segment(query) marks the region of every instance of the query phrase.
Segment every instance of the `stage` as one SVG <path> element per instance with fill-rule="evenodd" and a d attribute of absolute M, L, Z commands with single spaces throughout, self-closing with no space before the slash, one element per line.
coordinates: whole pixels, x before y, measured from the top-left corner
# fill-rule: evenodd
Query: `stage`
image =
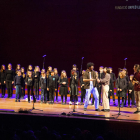
<path fill-rule="evenodd" d="M 61 102 L 56 103 L 56 101 L 53 105 L 47 104 L 41 104 L 38 100 L 34 105 L 35 109 L 41 109 L 39 110 L 34 110 L 28 113 L 19 113 L 20 109 L 24 110 L 28 110 L 32 109 L 33 105 L 33 102 L 29 103 L 24 99 L 23 100 L 22 98 L 20 102 L 15 102 L 14 98 L 9 99 L 7 98 L 0 98 L 0 119 L 3 120 L 2 123 L 7 122 L 8 124 L 11 123 L 11 125 L 18 125 L 23 123 L 29 123 L 36 126 L 33 127 L 37 127 L 36 123 L 34 124 L 35 121 L 38 124 L 42 122 L 48 126 L 54 128 L 54 127 L 59 130 L 65 131 L 64 128 L 60 128 L 61 124 L 62 126 L 66 125 L 68 127 L 73 125 L 73 127 L 87 128 L 89 130 L 93 131 L 93 127 L 95 128 L 96 125 L 96 133 L 103 133 L 107 131 L 111 131 L 122 138 L 125 139 L 129 140 L 134 139 L 139 137 L 140 124 L 140 114 L 133 114 L 133 112 L 137 109 L 135 108 L 126 108 L 128 107 L 121 108 L 121 114 L 120 116 L 116 115 L 118 114 L 118 108 L 111 105 L 110 110 L 110 112 L 96 112 L 94 106 L 90 105 L 88 106 L 87 111 L 83 110 L 84 106 L 82 105 L 75 105 L 75 109 L 76 111 L 74 114 L 68 113 L 72 111 L 74 106 L 67 103 L 67 105 L 61 105 Z M 103 109 L 103 106 L 99 106 L 100 109 Z M 63 112 L 67 113 L 63 115 L 62 114 Z M 42 110 L 44 111 L 39 111 Z M 125 115 L 127 116 L 122 116 Z"/>

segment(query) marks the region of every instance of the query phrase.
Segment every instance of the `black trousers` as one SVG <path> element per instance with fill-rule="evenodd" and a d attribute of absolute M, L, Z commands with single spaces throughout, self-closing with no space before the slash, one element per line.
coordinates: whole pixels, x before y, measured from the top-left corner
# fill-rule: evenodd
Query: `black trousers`
<path fill-rule="evenodd" d="M 23 86 L 23 89 L 21 89 L 21 96 L 24 97 L 25 95 L 25 83 Z"/>
<path fill-rule="evenodd" d="M 36 99 L 39 99 L 39 84 L 40 83 L 36 82 L 34 84 L 35 95 Z"/>
<path fill-rule="evenodd" d="M 65 96 L 65 104 L 67 101 L 67 95 L 61 95 L 61 100 L 63 104 L 63 96 Z"/>
<path fill-rule="evenodd" d="M 126 106 L 127 98 L 127 88 L 125 91 L 126 95 L 125 93 L 125 104 Z"/>
<path fill-rule="evenodd" d="M 101 94 L 102 86 L 100 86 L 99 88 L 98 86 L 99 98 L 99 105 L 101 102 Z"/>
<path fill-rule="evenodd" d="M 27 85 L 28 98 L 28 101 L 30 101 L 30 95 L 31 95 L 33 96 L 33 101 L 35 101 L 35 99 L 33 91 L 33 86 L 29 86 Z M 31 90 L 31 94 L 30 93 L 30 89 Z"/>
<path fill-rule="evenodd" d="M 128 92 L 128 105 L 130 105 L 130 98 L 132 101 L 132 105 L 134 105 L 134 99 L 135 101 L 134 97 L 134 93 L 129 94 Z"/>
<path fill-rule="evenodd" d="M 8 81 L 7 79 L 6 84 L 8 96 L 9 97 L 13 96 L 12 95 L 12 81 Z"/>
<path fill-rule="evenodd" d="M 78 96 L 76 95 L 70 95 L 70 100 L 71 102 L 75 100 L 76 101 L 78 101 Z"/>
<path fill-rule="evenodd" d="M 81 102 L 83 102 L 84 97 L 85 99 L 86 89 L 81 88 Z"/>
<path fill-rule="evenodd" d="M 120 97 L 118 97 L 118 107 L 120 104 Z M 124 104 L 124 97 L 122 97 L 122 104 Z"/>
<path fill-rule="evenodd" d="M 54 103 L 54 96 L 55 88 L 49 88 L 49 101 L 53 101 Z"/>
<path fill-rule="evenodd" d="M 49 91 L 47 91 L 47 101 L 49 101 Z"/>
<path fill-rule="evenodd" d="M 56 101 L 58 101 L 58 90 L 57 88 L 56 95 Z"/>
<path fill-rule="evenodd" d="M 3 96 L 5 96 L 5 91 L 6 85 L 4 84 L 5 85 L 1 85 L 2 95 Z"/>

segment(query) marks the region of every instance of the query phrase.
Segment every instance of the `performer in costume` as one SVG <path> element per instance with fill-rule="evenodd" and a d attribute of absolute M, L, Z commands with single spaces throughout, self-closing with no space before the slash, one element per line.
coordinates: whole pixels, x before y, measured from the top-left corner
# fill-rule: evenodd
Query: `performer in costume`
<path fill-rule="evenodd" d="M 108 94 L 109 90 L 110 76 L 109 71 L 107 67 L 106 66 L 103 70 L 103 75 L 102 79 L 98 80 L 100 79 L 96 80 L 102 84 L 102 88 L 103 102 L 103 110 L 101 111 L 108 112 L 110 111 L 109 101 Z"/>
<path fill-rule="evenodd" d="M 71 106 L 73 98 L 75 101 L 76 99 L 76 105 L 78 105 L 78 95 L 79 91 L 78 93 L 78 87 L 79 73 L 77 70 L 77 66 L 74 64 L 72 67 L 70 81 L 70 102 L 69 103 Z"/>
<path fill-rule="evenodd" d="M 120 104 L 120 97 L 122 97 L 122 105 L 121 106 L 123 109 L 124 105 L 124 100 L 126 93 L 127 82 L 125 76 L 125 75 L 123 71 L 120 71 L 119 74 L 119 76 L 116 81 L 116 85 L 117 91 L 116 96 L 118 96 L 118 108 Z"/>
<path fill-rule="evenodd" d="M 59 93 L 61 96 L 61 104 L 64 105 L 65 105 L 67 101 L 68 87 L 68 79 L 66 73 L 66 72 L 64 69 L 61 73 L 61 75 L 59 79 L 60 88 Z M 63 101 L 63 96 L 65 96 L 65 104 Z"/>
<path fill-rule="evenodd" d="M 87 109 L 88 104 L 91 93 L 92 93 L 95 99 L 95 111 L 100 111 L 99 107 L 98 109 L 99 103 L 99 94 L 97 88 L 95 88 L 96 86 L 96 77 L 97 79 L 95 71 L 93 70 L 94 66 L 94 64 L 90 62 L 87 64 L 87 69 L 84 74 L 83 79 L 83 80 L 85 83 L 84 87 L 86 90 L 85 100 L 84 107 L 84 111 L 88 110 Z"/>
<path fill-rule="evenodd" d="M 6 85 L 4 81 L 5 81 L 5 65 L 3 65 L 1 66 L 0 77 L 0 82 L 2 94 L 2 98 L 4 98 L 5 94 L 5 91 Z"/>

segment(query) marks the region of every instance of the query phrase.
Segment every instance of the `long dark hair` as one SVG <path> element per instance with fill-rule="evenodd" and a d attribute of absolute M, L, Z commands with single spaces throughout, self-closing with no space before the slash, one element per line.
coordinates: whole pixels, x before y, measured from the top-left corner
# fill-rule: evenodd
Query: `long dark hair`
<path fill-rule="evenodd" d="M 3 72 L 4 71 L 3 66 L 5 67 L 5 65 L 2 65 L 1 68 L 1 72 Z"/>

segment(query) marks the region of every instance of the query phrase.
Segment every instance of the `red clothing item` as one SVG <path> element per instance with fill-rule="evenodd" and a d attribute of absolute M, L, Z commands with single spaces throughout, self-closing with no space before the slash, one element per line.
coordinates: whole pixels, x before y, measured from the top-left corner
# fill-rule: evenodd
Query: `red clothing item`
<path fill-rule="evenodd" d="M 135 81 L 136 80 L 140 82 L 140 72 L 138 72 L 134 74 Z M 134 91 L 140 91 L 140 85 L 135 83 L 134 87 Z"/>

